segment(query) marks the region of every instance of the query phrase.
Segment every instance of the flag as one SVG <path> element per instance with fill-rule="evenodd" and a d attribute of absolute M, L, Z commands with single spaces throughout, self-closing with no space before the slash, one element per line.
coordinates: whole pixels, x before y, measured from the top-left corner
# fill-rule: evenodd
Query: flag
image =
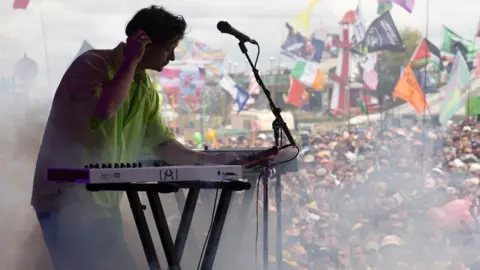
<path fill-rule="evenodd" d="M 414 72 L 418 82 L 422 89 L 425 94 L 428 93 L 437 93 L 438 91 L 437 84 L 436 82 L 428 72 L 426 73 L 424 69 L 420 69 L 422 70 L 415 70 Z"/>
<path fill-rule="evenodd" d="M 376 90 L 378 83 L 378 74 L 376 70 L 377 57 L 377 53 L 369 53 L 365 54 L 362 52 L 354 54 L 356 58 L 363 70 L 363 82 L 366 89 L 371 90 Z M 362 11 L 363 11 L 362 1 L 359 0 L 356 12 L 356 20 L 353 25 L 354 31 L 353 43 L 356 44 L 355 47 L 361 49 L 362 46 L 361 43 L 364 38 L 366 31 L 365 23 L 363 17 Z"/>
<path fill-rule="evenodd" d="M 380 15 L 381 15 L 392 10 L 393 8 L 393 4 L 390 2 L 379 2 L 378 5 L 377 10 L 377 14 Z"/>
<path fill-rule="evenodd" d="M 30 0 L 14 0 L 13 7 L 15 9 L 26 9 L 28 7 Z"/>
<path fill-rule="evenodd" d="M 320 71 L 317 65 L 313 63 L 304 61 L 297 61 L 293 69 L 292 70 L 290 75 L 295 79 L 308 86 L 309 87 L 319 91 L 323 90 L 325 85 L 325 79 L 326 75 Z"/>
<path fill-rule="evenodd" d="M 304 86 L 302 83 L 292 77 L 290 77 L 290 86 L 288 94 L 286 99 L 286 103 L 296 107 L 300 108 L 304 106 L 308 103 L 309 99 L 309 95 Z"/>
<path fill-rule="evenodd" d="M 441 108 L 442 108 L 439 117 L 439 122 L 444 126 L 458 110 L 463 106 L 465 101 L 463 97 L 466 89 L 469 84 L 469 72 L 467 64 L 460 52 L 457 52 L 453 62 L 453 66 L 451 75 L 447 84 L 445 87 L 445 94 Z"/>
<path fill-rule="evenodd" d="M 310 29 L 310 22 L 311 14 L 313 10 L 320 0 L 310 0 L 310 2 L 306 9 L 301 13 L 294 18 L 289 24 L 290 25 L 295 29 L 295 32 L 299 32 L 301 34 L 305 36 L 309 35 Z"/>
<path fill-rule="evenodd" d="M 248 93 L 242 88 L 237 85 L 230 76 L 226 75 L 224 75 L 220 82 L 220 86 L 228 93 L 230 94 L 238 108 L 238 112 L 242 111 L 249 97 Z"/>
<path fill-rule="evenodd" d="M 422 115 L 426 109 L 427 104 L 422 90 L 418 82 L 412 69 L 409 63 L 405 68 L 402 75 L 397 84 L 392 95 L 393 102 L 397 97 L 402 99 L 409 103 L 416 111 L 420 115 Z"/>
<path fill-rule="evenodd" d="M 206 70 L 214 74 L 220 74 L 221 67 L 224 61 L 226 54 L 226 52 L 220 49 L 214 49 L 207 45 L 197 40 L 189 38 L 185 38 L 180 41 L 178 45 L 175 49 L 175 60 L 168 65 L 173 66 L 180 66 L 189 65 L 200 66 L 204 66 Z"/>
<path fill-rule="evenodd" d="M 165 95 L 171 100 L 175 100 L 175 104 L 183 103 L 190 108 L 188 109 L 194 111 L 199 108 L 202 93 L 201 92 L 204 86 L 205 80 L 204 74 L 199 68 L 191 69 L 165 68 L 159 73 L 159 82 Z"/>
<path fill-rule="evenodd" d="M 450 29 L 444 26 L 443 36 L 443 40 L 441 48 L 441 51 L 448 56 L 452 58 L 459 52 L 461 53 L 467 63 L 475 60 L 477 51 L 474 42 L 470 40 L 465 39 L 454 32 Z"/>
<path fill-rule="evenodd" d="M 438 70 L 443 70 L 443 64 L 440 49 L 438 48 L 427 39 L 423 39 L 417 47 L 410 60 L 413 66 L 418 67 L 424 66 L 427 63 L 433 64 Z"/>
<path fill-rule="evenodd" d="M 386 12 L 373 21 L 366 31 L 362 44 L 362 48 L 367 50 L 367 52 L 373 52 L 386 50 L 387 51 L 404 51 L 404 47 L 403 42 L 399 33 L 391 16 L 390 12 Z"/>
<path fill-rule="evenodd" d="M 254 72 L 251 72 L 248 79 L 248 83 L 247 92 L 249 95 L 249 97 L 245 106 L 244 109 L 247 109 L 255 103 L 261 91 L 261 87 L 259 86 L 253 73 Z"/>
<path fill-rule="evenodd" d="M 281 46 L 281 53 L 291 58 L 296 59 L 300 59 L 308 61 L 320 62 L 322 57 L 323 52 L 326 46 L 324 41 L 314 36 L 309 39 L 301 34 L 301 33 L 296 31 L 290 24 L 286 23 L 286 25 L 288 32 L 287 36 L 285 40 Z"/>
<path fill-rule="evenodd" d="M 367 115 L 369 114 L 368 108 L 367 108 L 362 99 L 357 99 L 357 103 L 363 113 Z"/>
<path fill-rule="evenodd" d="M 470 116 L 480 115 L 480 96 L 476 96 L 478 97 L 474 97 L 467 100 L 466 105 L 466 113 L 469 117 Z"/>
<path fill-rule="evenodd" d="M 261 90 L 261 88 L 257 82 L 255 76 L 253 72 L 251 72 L 248 79 L 248 81 L 249 83 L 247 92 L 248 90 L 249 95 L 256 95 L 260 94 Z"/>
<path fill-rule="evenodd" d="M 410 13 L 412 13 L 414 7 L 415 1 L 416 0 L 378 0 L 378 3 L 394 3 L 400 6 Z"/>

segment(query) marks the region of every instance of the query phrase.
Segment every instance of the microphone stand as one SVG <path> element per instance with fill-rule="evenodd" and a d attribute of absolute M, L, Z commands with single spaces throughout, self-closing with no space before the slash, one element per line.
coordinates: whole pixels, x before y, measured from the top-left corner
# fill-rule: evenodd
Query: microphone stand
<path fill-rule="evenodd" d="M 271 96 L 270 92 L 266 87 L 261 78 L 258 71 L 255 66 L 250 57 L 244 42 L 239 42 L 240 49 L 247 59 L 257 82 L 262 89 L 269 103 L 270 108 L 275 118 L 272 125 L 275 141 L 275 145 L 273 148 L 276 154 L 282 149 L 289 147 L 296 146 L 295 142 L 291 133 L 281 115 L 281 109 L 276 106 Z M 263 216 L 264 220 L 263 227 L 263 269 L 268 270 L 269 258 L 269 239 L 268 235 L 269 223 L 269 203 L 268 182 L 274 171 L 270 168 L 270 164 L 267 163 L 261 172 L 259 181 L 262 181 L 263 187 Z M 275 188 L 277 212 L 277 237 L 276 241 L 277 245 L 276 256 L 277 269 L 281 269 L 283 264 L 282 253 L 282 233 L 281 222 L 282 218 L 281 213 L 281 177 L 277 174 Z M 290 143 L 285 146 L 280 145 L 280 136 L 282 130 Z"/>

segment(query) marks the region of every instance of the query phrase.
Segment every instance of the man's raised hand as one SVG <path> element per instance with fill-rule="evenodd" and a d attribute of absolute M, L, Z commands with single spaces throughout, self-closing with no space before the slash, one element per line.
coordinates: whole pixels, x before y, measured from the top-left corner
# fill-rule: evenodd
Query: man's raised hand
<path fill-rule="evenodd" d="M 125 51 L 125 56 L 126 60 L 131 61 L 137 64 L 139 63 L 143 56 L 147 45 L 152 43 L 150 38 L 146 35 L 145 31 L 141 30 L 139 30 L 132 36 L 128 37 L 126 46 Z"/>

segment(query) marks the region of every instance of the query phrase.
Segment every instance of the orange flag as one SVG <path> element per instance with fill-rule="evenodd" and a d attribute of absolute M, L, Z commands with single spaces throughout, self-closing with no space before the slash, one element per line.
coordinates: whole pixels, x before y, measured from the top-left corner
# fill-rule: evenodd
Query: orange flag
<path fill-rule="evenodd" d="M 396 86 L 392 95 L 393 102 L 397 97 L 404 100 L 414 107 L 418 114 L 422 115 L 426 109 L 427 105 L 423 92 L 415 76 L 410 63 L 409 63 L 403 72 L 402 76 L 399 80 Z"/>
<path fill-rule="evenodd" d="M 304 105 L 308 104 L 309 99 L 309 95 L 305 88 L 305 86 L 300 82 L 292 77 L 290 77 L 290 86 L 287 98 L 286 99 L 286 104 L 289 104 L 294 106 L 298 108 L 302 108 Z"/>

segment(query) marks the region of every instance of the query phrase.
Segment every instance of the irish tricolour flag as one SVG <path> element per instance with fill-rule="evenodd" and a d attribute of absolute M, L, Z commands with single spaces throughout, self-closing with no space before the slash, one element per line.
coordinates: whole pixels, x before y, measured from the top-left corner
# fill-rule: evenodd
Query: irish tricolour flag
<path fill-rule="evenodd" d="M 318 65 L 315 63 L 303 61 L 297 61 L 294 67 L 291 72 L 291 77 L 292 77 L 309 87 L 319 91 L 323 90 L 325 83 L 325 74 L 319 70 Z"/>

